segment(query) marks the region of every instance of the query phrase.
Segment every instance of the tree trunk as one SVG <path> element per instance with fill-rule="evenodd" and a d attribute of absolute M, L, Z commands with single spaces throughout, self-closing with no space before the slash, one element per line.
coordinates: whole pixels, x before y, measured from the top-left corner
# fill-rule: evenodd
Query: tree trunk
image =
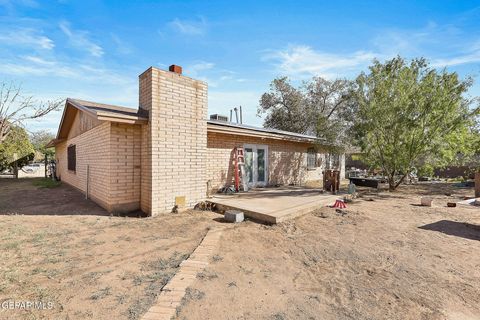
<path fill-rule="evenodd" d="M 395 191 L 398 186 L 403 182 L 407 175 L 408 174 L 404 174 L 398 182 L 395 182 L 394 175 L 393 176 L 389 176 L 388 179 L 389 187 L 389 191 Z"/>
<path fill-rule="evenodd" d="M 394 176 L 389 176 L 388 179 L 389 189 L 390 193 L 391 191 L 395 191 L 396 188 L 395 183 Z"/>
<path fill-rule="evenodd" d="M 397 183 L 395 187 L 396 188 L 402 183 L 407 176 L 409 174 L 404 174 L 402 177 Z"/>

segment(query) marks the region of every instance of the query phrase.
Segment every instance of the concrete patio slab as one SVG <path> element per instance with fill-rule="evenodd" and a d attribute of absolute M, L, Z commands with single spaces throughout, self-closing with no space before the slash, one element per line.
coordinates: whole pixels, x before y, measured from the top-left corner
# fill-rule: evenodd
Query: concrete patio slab
<path fill-rule="evenodd" d="M 341 198 L 343 195 L 334 195 L 327 193 L 321 193 L 320 189 L 307 188 L 303 187 L 281 187 L 277 188 L 260 188 L 252 189 L 245 193 L 239 193 L 231 195 L 217 194 L 207 201 L 217 204 L 215 205 L 222 210 L 234 209 L 243 211 L 247 217 L 264 222 L 273 224 L 305 214 L 326 205 L 333 205 L 336 199 Z"/>

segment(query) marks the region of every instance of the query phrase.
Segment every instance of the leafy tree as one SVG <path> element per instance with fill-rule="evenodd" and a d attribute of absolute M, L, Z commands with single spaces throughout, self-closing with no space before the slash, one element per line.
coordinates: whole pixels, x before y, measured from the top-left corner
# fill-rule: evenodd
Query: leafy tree
<path fill-rule="evenodd" d="M 368 74 L 362 73 L 356 79 L 356 87 L 353 93 L 356 111 L 353 129 L 358 143 L 366 155 L 365 159 L 369 165 L 381 167 L 388 180 L 390 190 L 395 190 L 414 167 L 426 162 L 433 164 L 444 164 L 452 161 L 459 154 L 469 155 L 473 153 L 472 146 L 468 141 L 471 136 L 469 130 L 475 117 L 479 114 L 479 107 L 474 105 L 475 100 L 465 98 L 465 94 L 472 83 L 471 79 L 460 80 L 457 73 L 450 73 L 445 70 L 438 71 L 429 67 L 425 59 L 414 59 L 408 63 L 403 59 L 398 57 L 383 63 L 375 60 Z"/>
<path fill-rule="evenodd" d="M 314 132 L 319 138 L 339 144 L 344 144 L 348 140 L 347 131 L 350 112 L 350 94 L 351 82 L 345 79 L 327 80 L 321 77 L 315 77 L 309 82 L 304 83 L 306 99 L 309 107 L 308 108 L 312 113 L 311 119 L 315 130 Z"/>
<path fill-rule="evenodd" d="M 40 130 L 42 131 L 33 132 L 31 135 L 31 141 L 34 148 L 36 152 L 40 154 L 43 160 L 44 155 L 47 155 L 48 159 L 52 159 L 55 154 L 54 148 L 48 148 L 44 147 L 56 136 L 47 130 Z"/>
<path fill-rule="evenodd" d="M 10 164 L 16 160 L 24 158 L 27 160 L 19 164 L 20 167 L 27 162 L 33 160 L 34 149 L 29 139 L 27 132 L 22 127 L 16 126 L 10 127 L 9 135 L 6 138 L 0 145 L 0 170 L 4 170 L 8 168 Z"/>
<path fill-rule="evenodd" d="M 273 80 L 270 86 L 270 90 L 262 95 L 260 101 L 257 113 L 259 115 L 267 114 L 264 121 L 264 127 L 283 130 L 305 134 L 312 134 L 331 142 L 336 142 L 340 144 L 345 141 L 347 124 L 345 123 L 350 105 L 350 81 L 339 79 L 331 81 L 319 77 L 315 77 L 296 88 L 290 82 L 287 77 L 281 77 Z"/>
<path fill-rule="evenodd" d="M 26 120 L 35 119 L 39 118 L 60 107 L 63 100 L 50 101 L 44 102 L 39 102 L 35 100 L 30 96 L 26 96 L 22 95 L 21 88 L 20 86 L 16 86 L 12 83 L 10 84 L 2 83 L 0 86 L 0 145 L 7 138 L 11 131 L 15 126 L 23 126 Z"/>
<path fill-rule="evenodd" d="M 294 132 L 304 134 L 309 133 L 312 129 L 312 122 L 311 118 L 312 114 L 303 92 L 297 88 L 293 87 L 287 77 L 283 77 L 273 80 L 270 86 L 270 91 L 262 95 L 260 101 L 260 105 L 257 112 L 258 116 L 267 113 L 264 122 L 264 127 Z"/>

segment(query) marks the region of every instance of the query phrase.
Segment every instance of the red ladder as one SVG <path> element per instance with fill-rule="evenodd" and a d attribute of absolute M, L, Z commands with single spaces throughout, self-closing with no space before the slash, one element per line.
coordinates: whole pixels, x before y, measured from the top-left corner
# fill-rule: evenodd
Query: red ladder
<path fill-rule="evenodd" d="M 245 165 L 245 161 L 244 148 L 242 147 L 235 147 L 234 150 L 234 171 L 235 185 L 235 189 L 238 193 L 240 190 L 240 186 L 242 186 L 243 190 L 244 191 L 248 191 L 248 185 L 246 180 Z"/>

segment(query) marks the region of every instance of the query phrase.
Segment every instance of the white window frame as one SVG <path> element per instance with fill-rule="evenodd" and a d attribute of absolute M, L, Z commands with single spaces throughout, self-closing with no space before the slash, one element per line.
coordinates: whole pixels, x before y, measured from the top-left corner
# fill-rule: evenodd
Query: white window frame
<path fill-rule="evenodd" d="M 252 144 L 244 144 L 245 156 L 246 154 L 246 149 L 248 148 L 252 149 L 252 161 L 253 167 L 252 171 L 253 173 L 252 182 L 248 183 L 249 187 L 264 187 L 268 185 L 269 176 L 268 165 L 269 165 L 268 158 L 269 158 L 268 145 Z M 257 150 L 260 149 L 264 149 L 265 151 L 265 181 L 258 181 L 258 163 L 257 159 L 258 155 Z"/>

